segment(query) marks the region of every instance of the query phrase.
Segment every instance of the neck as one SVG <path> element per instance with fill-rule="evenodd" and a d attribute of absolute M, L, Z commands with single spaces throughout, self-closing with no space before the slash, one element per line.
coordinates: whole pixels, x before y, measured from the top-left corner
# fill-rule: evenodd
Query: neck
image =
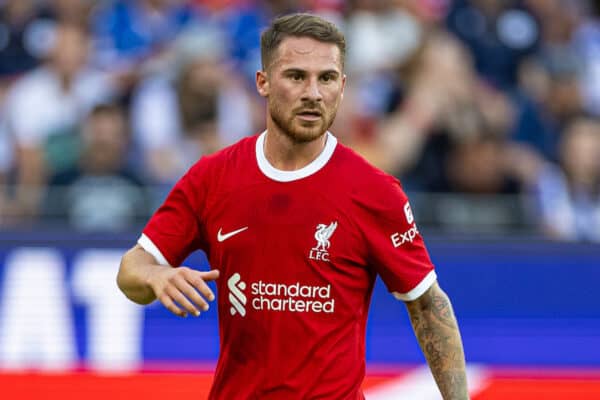
<path fill-rule="evenodd" d="M 316 159 L 323 150 L 325 146 L 328 134 L 324 134 L 317 138 L 309 142 L 296 142 L 274 127 L 268 127 L 265 139 L 264 150 L 265 157 L 274 168 L 284 171 L 292 171 L 300 169 L 306 166 Z"/>
<path fill-rule="evenodd" d="M 63 91 L 68 92 L 69 92 L 72 86 L 74 80 L 74 76 L 71 74 L 66 73 L 55 66 L 51 64 L 51 70 L 55 75 L 56 76 Z"/>

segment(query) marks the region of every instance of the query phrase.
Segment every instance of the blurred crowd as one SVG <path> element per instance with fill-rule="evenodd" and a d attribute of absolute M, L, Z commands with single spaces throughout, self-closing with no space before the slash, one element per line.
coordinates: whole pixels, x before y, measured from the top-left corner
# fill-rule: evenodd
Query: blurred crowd
<path fill-rule="evenodd" d="M 570 240 L 600 241 L 600 1 L 572 0 L 23 0 L 0 0 L 0 227 L 22 226 L 48 218 L 84 230 L 126 230 L 153 210 L 176 179 L 200 157 L 264 129 L 264 101 L 255 93 L 254 76 L 260 65 L 259 34 L 273 16 L 292 11 L 312 11 L 337 23 L 345 32 L 348 46 L 346 68 L 348 79 L 345 96 L 332 132 L 376 165 L 400 178 L 407 192 L 416 193 L 413 205 L 426 221 L 455 231 L 467 226 L 503 227 L 530 224 L 549 237 Z"/>

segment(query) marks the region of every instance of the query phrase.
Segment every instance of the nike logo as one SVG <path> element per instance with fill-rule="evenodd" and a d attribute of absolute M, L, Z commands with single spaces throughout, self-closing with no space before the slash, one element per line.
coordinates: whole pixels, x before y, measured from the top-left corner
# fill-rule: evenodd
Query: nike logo
<path fill-rule="evenodd" d="M 218 242 L 222 242 L 230 238 L 235 235 L 244 231 L 248 229 L 248 226 L 247 226 L 240 229 L 224 234 L 222 234 L 222 228 L 220 228 L 217 237 Z"/>

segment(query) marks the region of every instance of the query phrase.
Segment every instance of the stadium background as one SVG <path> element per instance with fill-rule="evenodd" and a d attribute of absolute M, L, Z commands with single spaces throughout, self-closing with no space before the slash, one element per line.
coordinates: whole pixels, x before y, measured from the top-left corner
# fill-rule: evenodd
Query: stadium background
<path fill-rule="evenodd" d="M 121 253 L 135 242 L 145 221 L 173 183 L 194 160 L 246 135 L 263 130 L 264 106 L 251 83 L 258 65 L 258 34 L 272 16 L 291 10 L 312 10 L 341 24 L 348 38 L 347 71 L 350 80 L 333 132 L 375 164 L 402 179 L 444 287 L 451 297 L 461 326 L 474 399 L 600 399 L 600 245 L 600 26 L 598 2 L 581 0 L 354 0 L 186 1 L 0 0 L 0 387 L 3 398 L 152 398 L 181 395 L 205 398 L 218 352 L 217 322 L 214 308 L 200 318 L 177 319 L 159 306 L 139 307 L 126 301 L 113 283 Z M 378 284 L 373 299 L 367 334 L 368 376 L 364 384 L 369 399 L 439 399 L 413 336 L 403 307 Z M 187 263 L 198 268 L 207 268 L 202 254 L 194 254 Z"/>

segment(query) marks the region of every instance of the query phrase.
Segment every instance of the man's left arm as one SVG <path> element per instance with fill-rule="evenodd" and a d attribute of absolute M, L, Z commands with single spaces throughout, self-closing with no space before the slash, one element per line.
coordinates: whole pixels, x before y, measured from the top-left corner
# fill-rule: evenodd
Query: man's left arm
<path fill-rule="evenodd" d="M 469 399 L 467 386 L 464 351 L 457 322 L 449 298 L 436 282 L 422 295 L 415 300 L 405 303 L 409 314 L 413 329 L 444 400 L 462 400 Z"/>

